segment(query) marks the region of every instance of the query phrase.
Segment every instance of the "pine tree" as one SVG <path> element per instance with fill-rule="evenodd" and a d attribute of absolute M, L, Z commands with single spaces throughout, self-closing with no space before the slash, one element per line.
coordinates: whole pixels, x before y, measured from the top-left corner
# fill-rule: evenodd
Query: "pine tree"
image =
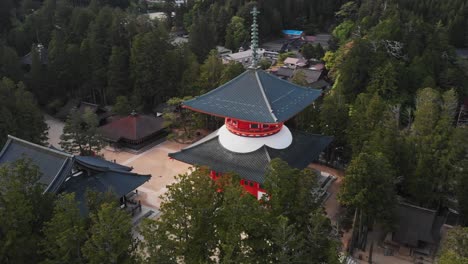
<path fill-rule="evenodd" d="M 167 35 L 161 27 L 151 32 L 137 34 L 132 43 L 130 62 L 130 69 L 134 90 L 134 94 L 140 101 L 145 111 L 150 111 L 155 106 L 163 102 L 168 99 L 168 92 L 166 89 L 165 77 L 163 74 L 163 69 L 165 66 L 164 55 L 168 47 Z"/>
<path fill-rule="evenodd" d="M 0 102 L 2 114 L 0 116 L 0 144 L 3 145 L 7 138 L 8 134 L 39 144 L 43 144 L 47 138 L 47 126 L 44 121 L 44 117 L 36 103 L 33 96 L 30 92 L 26 91 L 25 86 L 21 83 L 16 84 L 8 78 L 3 78 L 0 82 Z"/>
<path fill-rule="evenodd" d="M 125 49 L 117 46 L 112 47 L 112 52 L 110 56 L 109 61 L 107 77 L 108 82 L 107 83 L 108 86 L 107 91 L 107 97 L 110 102 L 114 102 L 117 96 L 127 94 L 127 90 L 129 85 L 129 75 L 128 54 Z"/>
<path fill-rule="evenodd" d="M 215 88 L 219 86 L 222 77 L 224 66 L 221 61 L 216 50 L 212 50 L 200 68 L 199 84 L 203 92 L 206 92 Z"/>
<path fill-rule="evenodd" d="M 80 215 L 80 211 L 77 203 L 75 200 L 75 193 L 61 195 L 55 202 L 54 213 L 52 219 L 44 224 L 43 232 L 45 237 L 41 243 L 42 247 L 42 251 L 46 256 L 44 263 L 52 264 L 55 263 L 83 263 L 83 258 L 81 252 L 81 248 L 86 239 L 85 219 Z"/>
<path fill-rule="evenodd" d="M 66 152 L 79 154 L 80 155 L 96 155 L 104 145 L 104 143 L 97 128 L 98 126 L 98 116 L 89 109 L 86 109 L 84 113 L 74 110 L 69 116 L 64 127 L 63 133 L 60 138 L 60 145 Z"/>
<path fill-rule="evenodd" d="M 197 57 L 199 62 L 204 61 L 206 57 L 213 48 L 215 48 L 215 37 L 213 25 L 208 21 L 200 14 L 198 14 L 195 19 L 191 27 L 190 31 L 189 42 L 191 49 Z"/>
<path fill-rule="evenodd" d="M 127 212 L 123 211 L 114 203 L 103 203 L 100 207 L 99 211 L 91 214 L 91 226 L 89 230 L 89 239 L 87 240 L 82 248 L 82 253 L 85 259 L 91 264 L 108 263 L 132 263 L 133 255 L 133 251 L 135 248 L 135 242 L 132 235 L 132 230 L 131 217 Z"/>
<path fill-rule="evenodd" d="M 249 39 L 249 33 L 246 29 L 244 23 L 245 25 L 245 22 L 243 18 L 237 16 L 233 16 L 226 30 L 226 42 L 225 44 L 226 48 L 230 49 L 234 51 L 237 51 L 245 41 Z"/>
<path fill-rule="evenodd" d="M 392 222 L 392 217 L 393 213 L 392 209 L 395 205 L 394 178 L 394 171 L 385 157 L 380 153 L 367 153 L 363 151 L 353 158 L 346 171 L 346 175 L 339 193 L 338 198 L 341 204 L 362 210 L 366 217 L 372 220 L 376 220 L 389 226 Z"/>
<path fill-rule="evenodd" d="M 41 229 L 44 221 L 48 219 L 52 212 L 52 196 L 48 194 L 43 194 L 44 186 L 38 182 L 41 176 L 39 169 L 27 160 L 21 159 L 10 164 L 6 164 L 0 167 L 0 203 L 0 232 L 3 236 L 0 240 L 0 263 L 38 263 L 40 259 L 38 254 L 39 248 L 39 242 L 42 236 Z"/>

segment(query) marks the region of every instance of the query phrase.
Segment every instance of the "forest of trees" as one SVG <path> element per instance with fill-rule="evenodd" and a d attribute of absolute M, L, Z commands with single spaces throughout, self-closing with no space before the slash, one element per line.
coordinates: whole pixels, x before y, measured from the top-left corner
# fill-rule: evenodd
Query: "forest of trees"
<path fill-rule="evenodd" d="M 327 163 L 347 169 L 338 198 L 349 215 L 360 211 L 361 225 L 384 224 L 390 231 L 393 227 L 392 210 L 400 199 L 431 209 L 454 208 L 461 213 L 461 224 L 468 225 L 468 132 L 466 127 L 456 127 L 456 119 L 460 104 L 468 95 L 468 62 L 456 56 L 455 48 L 468 48 L 468 4 L 466 0 L 359 0 L 354 1 L 334 0 L 258 0 L 187 1 L 187 5 L 177 7 L 172 0 L 167 0 L 156 10 L 168 13 L 168 21 L 154 21 L 143 15 L 149 8 L 144 1 L 126 0 L 113 1 L 103 0 L 1 0 L 0 5 L 0 145 L 11 134 L 39 144 L 44 143 L 47 135 L 42 111 L 53 114 L 70 100 L 82 100 L 104 105 L 113 105 L 116 112 L 123 115 L 134 109 L 147 113 L 170 99 L 172 103 L 207 92 L 237 76 L 244 70 L 241 64 L 223 64 L 214 48 L 219 45 L 235 49 L 249 44 L 250 9 L 256 4 L 260 11 L 259 22 L 260 38 L 266 40 L 277 37 L 282 29 L 290 28 L 303 30 L 308 34 L 331 31 L 333 38 L 323 58 L 329 78 L 333 83 L 332 90 L 295 118 L 296 128 L 335 137 L 325 156 Z M 300 261 L 310 254 L 327 263 L 334 263 L 336 247 L 330 226 L 317 203 L 303 204 L 301 188 L 313 183 L 281 182 L 298 193 L 282 193 L 271 184 L 272 201 L 266 201 L 268 210 L 246 197 L 239 199 L 240 187 L 231 184 L 229 176 L 219 187 L 208 180 L 203 169 L 191 174 L 199 182 L 189 181 L 186 175 L 179 175 L 179 184 L 169 188 L 160 221 L 143 224 L 142 234 L 150 239 L 138 246 L 123 235 L 124 242 L 116 242 L 115 249 L 147 250 L 143 262 L 187 260 L 193 258 L 196 263 L 209 261 L 215 252 L 221 260 L 234 259 L 238 262 L 256 257 L 278 262 Z M 9 242 L 0 241 L 0 262 L 9 263 L 26 259 L 43 260 L 47 263 L 61 263 L 76 258 L 95 263 L 133 259 L 132 252 L 122 251 L 124 255 L 94 256 L 92 248 L 99 248 L 103 237 L 92 236 L 102 223 L 116 217 L 112 205 L 102 203 L 86 220 L 66 223 L 63 228 L 72 225 L 78 241 L 65 246 L 76 249 L 72 255 L 59 249 L 41 245 L 42 232 L 64 218 L 63 214 L 76 215 L 77 211 L 66 211 L 73 199 L 68 196 L 35 198 L 39 191 L 33 189 L 31 198 L 20 191 L 7 194 L 23 201 L 19 208 L 26 208 L 24 229 L 12 232 L 15 222 L 5 220 L 20 211 L 0 212 L 0 234 L 8 234 Z M 31 181 L 31 168 L 22 163 L 16 172 L 0 171 L 3 178 L 18 172 Z M 184 187 L 206 203 L 203 208 L 176 191 Z M 187 122 L 172 115 L 170 124 L 206 126 L 206 122 Z M 278 161 L 272 164 L 289 176 L 301 174 Z M 189 34 L 189 44 L 172 44 L 173 35 Z M 44 239 L 59 241 L 70 231 L 65 230 Z M 13 255 L 23 243 L 32 255 Z M 12 206 L 5 193 L 0 192 L 0 206 Z M 303 49 L 304 57 L 321 51 L 308 46 Z M 190 224 L 171 221 L 182 216 L 191 219 Z M 89 152 L 96 151 L 71 145 L 69 150 Z M 22 64 L 21 59 L 30 52 L 31 64 Z M 165 237 L 163 231 L 180 239 L 177 243 Z M 274 171 L 269 175 L 272 180 L 283 181 Z M 454 254 L 450 249 L 443 249 L 448 260 Z M 84 142 L 94 140 L 92 130 Z M 65 142 L 74 132 L 69 130 L 64 137 Z M 41 45 L 47 50 L 46 61 L 43 57 Z M 302 233 L 302 227 L 314 232 Z M 301 84 L 300 76 L 293 81 Z"/>
<path fill-rule="evenodd" d="M 340 23 L 332 32 L 339 46 L 326 52 L 324 60 L 334 83 L 332 91 L 325 97 L 320 107 L 319 118 L 308 118 L 313 123 L 309 130 L 335 135 L 331 155 L 347 165 L 346 176 L 338 198 L 347 210 L 362 212 L 362 218 L 359 223 L 369 226 L 376 222 L 384 224 L 390 231 L 393 227 L 392 212 L 398 201 L 402 200 L 431 209 L 456 208 L 461 214 L 461 222 L 468 225 L 467 176 L 468 127 L 456 127 L 456 121 L 461 101 L 468 96 L 468 74 L 465 61 L 455 55 L 454 46 L 467 46 L 458 39 L 467 36 L 466 31 L 455 29 L 457 23 L 466 23 L 466 1 L 371 1 L 351 2 L 345 3 L 337 13 Z M 454 12 L 465 18 L 459 18 Z"/>
<path fill-rule="evenodd" d="M 137 230 L 133 229 L 130 215 L 119 207 L 113 195 L 88 192 L 86 196 L 86 206 L 77 204 L 73 193 L 56 195 L 43 193 L 43 187 L 38 182 L 40 175 L 39 169 L 27 160 L 20 160 L 8 166 L 0 166 L 0 235 L 0 263 L 181 263 L 216 263 L 214 256 L 224 263 L 309 263 L 310 258 L 319 263 L 338 264 L 339 238 L 324 213 L 317 195 L 309 191 L 316 185 L 316 178 L 310 170 L 291 169 L 284 161 L 273 160 L 267 184 L 275 196 L 260 203 L 252 196 L 246 193 L 238 183 L 238 177 L 227 175 L 217 182 L 212 181 L 206 168 L 198 168 L 190 174 L 177 175 L 177 180 L 164 195 L 161 207 L 161 217 L 157 220 L 146 220 Z M 144 237 L 141 241 L 136 240 L 136 231 Z M 79 211 L 84 207 L 88 208 L 88 212 Z"/>

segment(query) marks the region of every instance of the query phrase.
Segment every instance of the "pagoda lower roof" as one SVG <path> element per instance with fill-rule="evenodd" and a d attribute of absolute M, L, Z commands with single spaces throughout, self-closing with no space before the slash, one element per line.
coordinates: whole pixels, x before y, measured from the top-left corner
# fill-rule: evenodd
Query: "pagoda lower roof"
<path fill-rule="evenodd" d="M 290 146 L 284 149 L 279 150 L 264 146 L 250 153 L 238 153 L 228 150 L 222 146 L 218 139 L 218 130 L 203 139 L 185 148 L 178 152 L 169 154 L 170 157 L 189 164 L 201 166 L 206 166 L 215 171 L 223 173 L 232 172 L 238 174 L 241 178 L 257 182 L 261 184 L 265 183 L 265 177 L 269 164 L 272 159 L 279 158 L 285 161 L 291 166 L 300 169 L 307 167 L 307 165 L 318 158 L 320 154 L 328 145 L 332 141 L 332 137 L 296 131 L 291 131 L 293 136 L 293 140 Z"/>
<path fill-rule="evenodd" d="M 281 79 L 262 70 L 256 69 L 249 69 L 237 77 L 225 84 L 205 94 L 184 102 L 183 106 L 192 110 L 217 116 L 230 117 L 242 120 L 264 123 L 272 123 L 283 122 L 291 118 L 308 106 L 317 98 L 322 94 L 320 90 L 302 87 Z"/>

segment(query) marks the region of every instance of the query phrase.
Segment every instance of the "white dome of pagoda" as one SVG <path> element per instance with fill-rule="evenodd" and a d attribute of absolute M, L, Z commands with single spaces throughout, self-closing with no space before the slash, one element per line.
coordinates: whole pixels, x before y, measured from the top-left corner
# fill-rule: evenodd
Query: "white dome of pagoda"
<path fill-rule="evenodd" d="M 266 146 L 275 149 L 284 149 L 291 145 L 293 138 L 291 132 L 284 124 L 278 133 L 269 136 L 261 137 L 247 137 L 241 136 L 234 134 L 227 129 L 225 124 L 218 131 L 218 138 L 221 145 L 228 150 L 238 153 L 249 153 L 257 150 L 264 146 Z"/>

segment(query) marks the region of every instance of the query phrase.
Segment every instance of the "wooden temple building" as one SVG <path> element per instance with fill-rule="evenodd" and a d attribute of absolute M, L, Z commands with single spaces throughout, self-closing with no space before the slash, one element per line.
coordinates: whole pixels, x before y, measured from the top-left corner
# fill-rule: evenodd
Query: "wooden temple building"
<path fill-rule="evenodd" d="M 150 179 L 152 175 L 142 175 L 131 172 L 132 168 L 114 163 L 95 156 L 77 156 L 52 148 L 41 146 L 12 136 L 8 136 L 8 140 L 0 153 L 0 165 L 9 164 L 23 158 L 31 159 L 32 164 L 37 166 L 41 174 L 39 181 L 44 187 L 44 192 L 53 193 L 75 193 L 75 197 L 79 204 L 82 213 L 87 213 L 86 194 L 87 190 L 98 192 L 111 192 L 124 203 L 123 206 L 128 206 L 132 212 L 139 204 L 137 201 L 133 202 L 126 198 L 137 188 Z"/>
<path fill-rule="evenodd" d="M 284 123 L 313 103 L 321 95 L 322 91 L 314 89 L 301 87 L 287 81 L 278 78 L 258 68 L 256 53 L 254 52 L 253 64 L 247 71 L 225 84 L 205 94 L 183 103 L 183 107 L 199 112 L 225 118 L 225 124 L 217 130 L 201 140 L 185 148 L 178 152 L 169 154 L 171 158 L 194 165 L 206 166 L 211 169 L 211 178 L 216 179 L 226 172 L 234 172 L 241 177 L 240 184 L 250 193 L 260 199 L 267 191 L 262 188 L 271 159 L 279 158 L 287 162 L 290 166 L 302 169 L 315 160 L 331 141 L 331 137 L 290 130 Z M 254 22 L 252 26 L 253 50 L 257 48 L 256 8 L 253 10 Z"/>
<path fill-rule="evenodd" d="M 144 115 L 133 112 L 129 115 L 111 122 L 99 128 L 99 129 L 105 140 L 115 147 L 119 148 L 123 148 L 135 151 L 139 151 L 157 142 L 163 138 L 168 134 L 162 117 L 158 117 L 151 115 Z"/>

